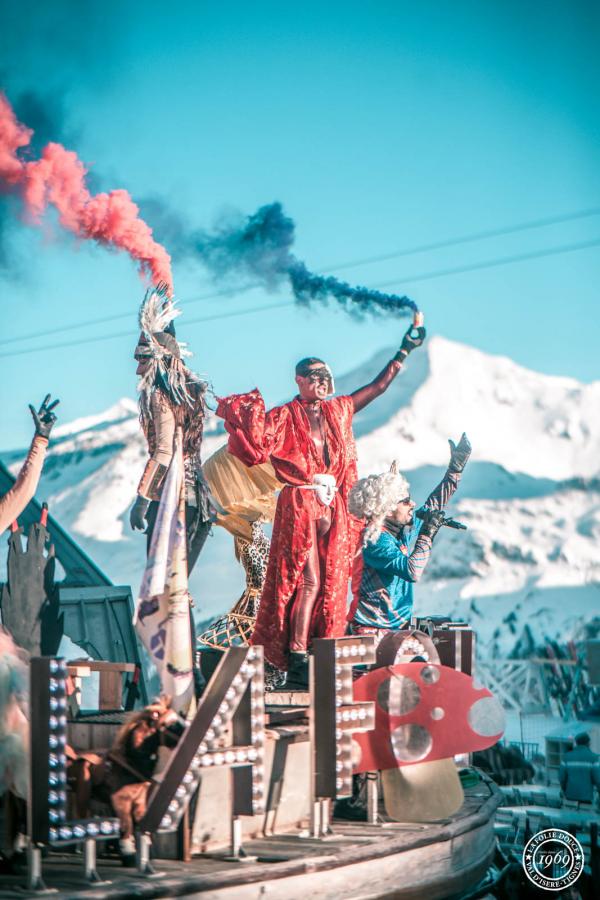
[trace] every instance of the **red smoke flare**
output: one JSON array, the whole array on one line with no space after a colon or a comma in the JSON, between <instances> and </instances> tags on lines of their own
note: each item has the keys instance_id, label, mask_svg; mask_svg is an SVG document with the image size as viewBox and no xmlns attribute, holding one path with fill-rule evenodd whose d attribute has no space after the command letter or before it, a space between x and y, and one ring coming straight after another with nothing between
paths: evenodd
<instances>
[{"instance_id":1,"label":"red smoke flare","mask_svg":"<svg viewBox=\"0 0 600 900\"><path fill-rule=\"evenodd\" d=\"M18 189L23 199L26 210L33 222L39 222L48 205L52 204L58 212L61 225L81 238L95 240L100 243L126 250L139 264L141 272L150 276L153 283L165 282L172 289L172 279L169 253L153 239L151 228L138 216L139 210L126 190L116 190L91 196L85 184L86 169L75 153L56 143L46 144L39 160L24 161L17 156L17 150L28 146L33 132L18 121L6 97L0 93L0 189Z\"/></svg>"}]
</instances>

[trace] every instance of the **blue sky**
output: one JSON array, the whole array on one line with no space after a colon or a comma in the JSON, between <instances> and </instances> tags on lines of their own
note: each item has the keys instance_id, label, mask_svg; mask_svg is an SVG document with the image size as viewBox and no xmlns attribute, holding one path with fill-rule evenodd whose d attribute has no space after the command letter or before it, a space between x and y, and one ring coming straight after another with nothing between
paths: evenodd
<instances>
[{"instance_id":1,"label":"blue sky","mask_svg":"<svg viewBox=\"0 0 600 900\"><path fill-rule=\"evenodd\" d=\"M600 13L593 2L320 3L92 3L58 2L41 6L30 1L1 11L1 77L10 101L29 89L62 105L61 136L91 168L95 184L103 189L126 187L135 198L160 197L195 226L209 226L227 208L250 213L262 204L280 200L297 225L296 253L316 270L481 231L600 207ZM27 402L40 400L47 389L60 397L62 421L102 410L123 396L135 397L135 317L144 289L129 258L73 241L54 227L50 217L41 230L17 221L8 233L10 270L0 273L0 354L1 450L26 444L31 432ZM589 381L598 378L600 246L434 278L416 276L600 239L600 215L503 236L335 271L349 281L409 294L423 308L430 331L490 352L508 355L527 367ZM184 309L177 334L191 345L196 370L209 375L219 395L260 385L269 403L293 394L293 362L309 353L325 357L339 373L350 369L384 346L398 344L406 325L403 320L356 321L335 310L291 308L194 324L190 320L290 300L287 290L241 292L210 298L220 288L201 267L174 265L175 289ZM116 321L13 343L15 337L64 328L76 322L124 314ZM85 344L88 339L122 331L132 334ZM14 354L76 340L77 345Z\"/></svg>"}]
</instances>

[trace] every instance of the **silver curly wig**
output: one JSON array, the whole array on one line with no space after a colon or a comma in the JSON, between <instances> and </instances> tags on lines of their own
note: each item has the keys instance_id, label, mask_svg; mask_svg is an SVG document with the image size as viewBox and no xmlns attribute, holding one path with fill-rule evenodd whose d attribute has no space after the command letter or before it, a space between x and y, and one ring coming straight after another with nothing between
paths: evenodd
<instances>
[{"instance_id":1,"label":"silver curly wig","mask_svg":"<svg viewBox=\"0 0 600 900\"><path fill-rule=\"evenodd\" d=\"M399 502L409 496L410 491L409 484L405 477L396 471L396 467L394 463L389 472L378 475L371 475L357 481L351 489L348 500L348 508L351 514L358 518L366 520L366 526L363 536L363 545L376 541L380 536L385 518L392 513Z\"/></svg>"}]
</instances>

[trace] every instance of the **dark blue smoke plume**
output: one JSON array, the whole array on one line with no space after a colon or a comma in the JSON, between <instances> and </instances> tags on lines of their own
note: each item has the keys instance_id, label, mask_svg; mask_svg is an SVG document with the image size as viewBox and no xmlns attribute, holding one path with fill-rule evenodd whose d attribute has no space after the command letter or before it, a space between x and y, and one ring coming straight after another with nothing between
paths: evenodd
<instances>
[{"instance_id":1,"label":"dark blue smoke plume","mask_svg":"<svg viewBox=\"0 0 600 900\"><path fill-rule=\"evenodd\" d=\"M249 218L237 214L221 224L211 233L199 231L192 235L193 250L205 265L218 275L239 272L256 279L270 289L279 285L295 261L290 251L294 241L294 221L284 214L280 203L275 203L261 207Z\"/></svg>"},{"instance_id":2,"label":"dark blue smoke plume","mask_svg":"<svg viewBox=\"0 0 600 900\"><path fill-rule=\"evenodd\" d=\"M407 315L418 310L416 303L407 297L384 293L361 286L354 287L332 276L321 276L310 272L301 261L295 260L288 270L288 274L294 295L300 303L309 304L313 301L327 302L332 297L349 312L361 315L366 313L402 315Z\"/></svg>"},{"instance_id":3,"label":"dark blue smoke plume","mask_svg":"<svg viewBox=\"0 0 600 900\"><path fill-rule=\"evenodd\" d=\"M352 314L360 316L367 313L376 314L408 315L419 308L409 297L383 293L363 287L355 287L332 276L324 276L313 273L291 252L295 235L294 221L284 214L281 204L276 202L261 207L252 215L245 218L238 214L231 216L211 231L190 231L182 225L174 231L172 215L163 215L165 228L170 234L164 236L169 250L175 257L190 256L201 262L217 277L242 274L272 291L288 280L296 299L300 304L325 303L334 300ZM155 215L149 217L157 237L161 239L161 219L159 207L154 206Z\"/></svg>"}]
</instances>

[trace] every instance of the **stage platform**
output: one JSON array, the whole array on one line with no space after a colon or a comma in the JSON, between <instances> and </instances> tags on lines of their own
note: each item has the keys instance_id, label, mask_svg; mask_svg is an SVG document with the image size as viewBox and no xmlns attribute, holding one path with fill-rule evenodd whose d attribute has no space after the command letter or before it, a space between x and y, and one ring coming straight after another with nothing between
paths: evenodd
<instances>
[{"instance_id":1,"label":"stage platform","mask_svg":"<svg viewBox=\"0 0 600 900\"><path fill-rule=\"evenodd\" d=\"M243 863L229 862L216 856L194 857L187 863L170 860L155 860L154 865L163 877L142 878L135 870L123 868L116 856L98 858L98 873L111 884L86 885L81 854L50 853L43 861L44 880L58 900L118 900L140 898L201 897L205 900L252 900L266 896L272 900L292 900L297 897L361 899L390 897L413 900L457 897L476 885L484 875L494 855L494 816L503 796L491 781L485 779L465 792L465 801L459 812L446 821L424 825L393 823L374 825L333 820L333 834L318 841L299 831L246 841L243 849L257 861ZM40 896L23 890L26 875L24 867L19 873L0 876L0 900Z\"/></svg>"}]
</instances>

